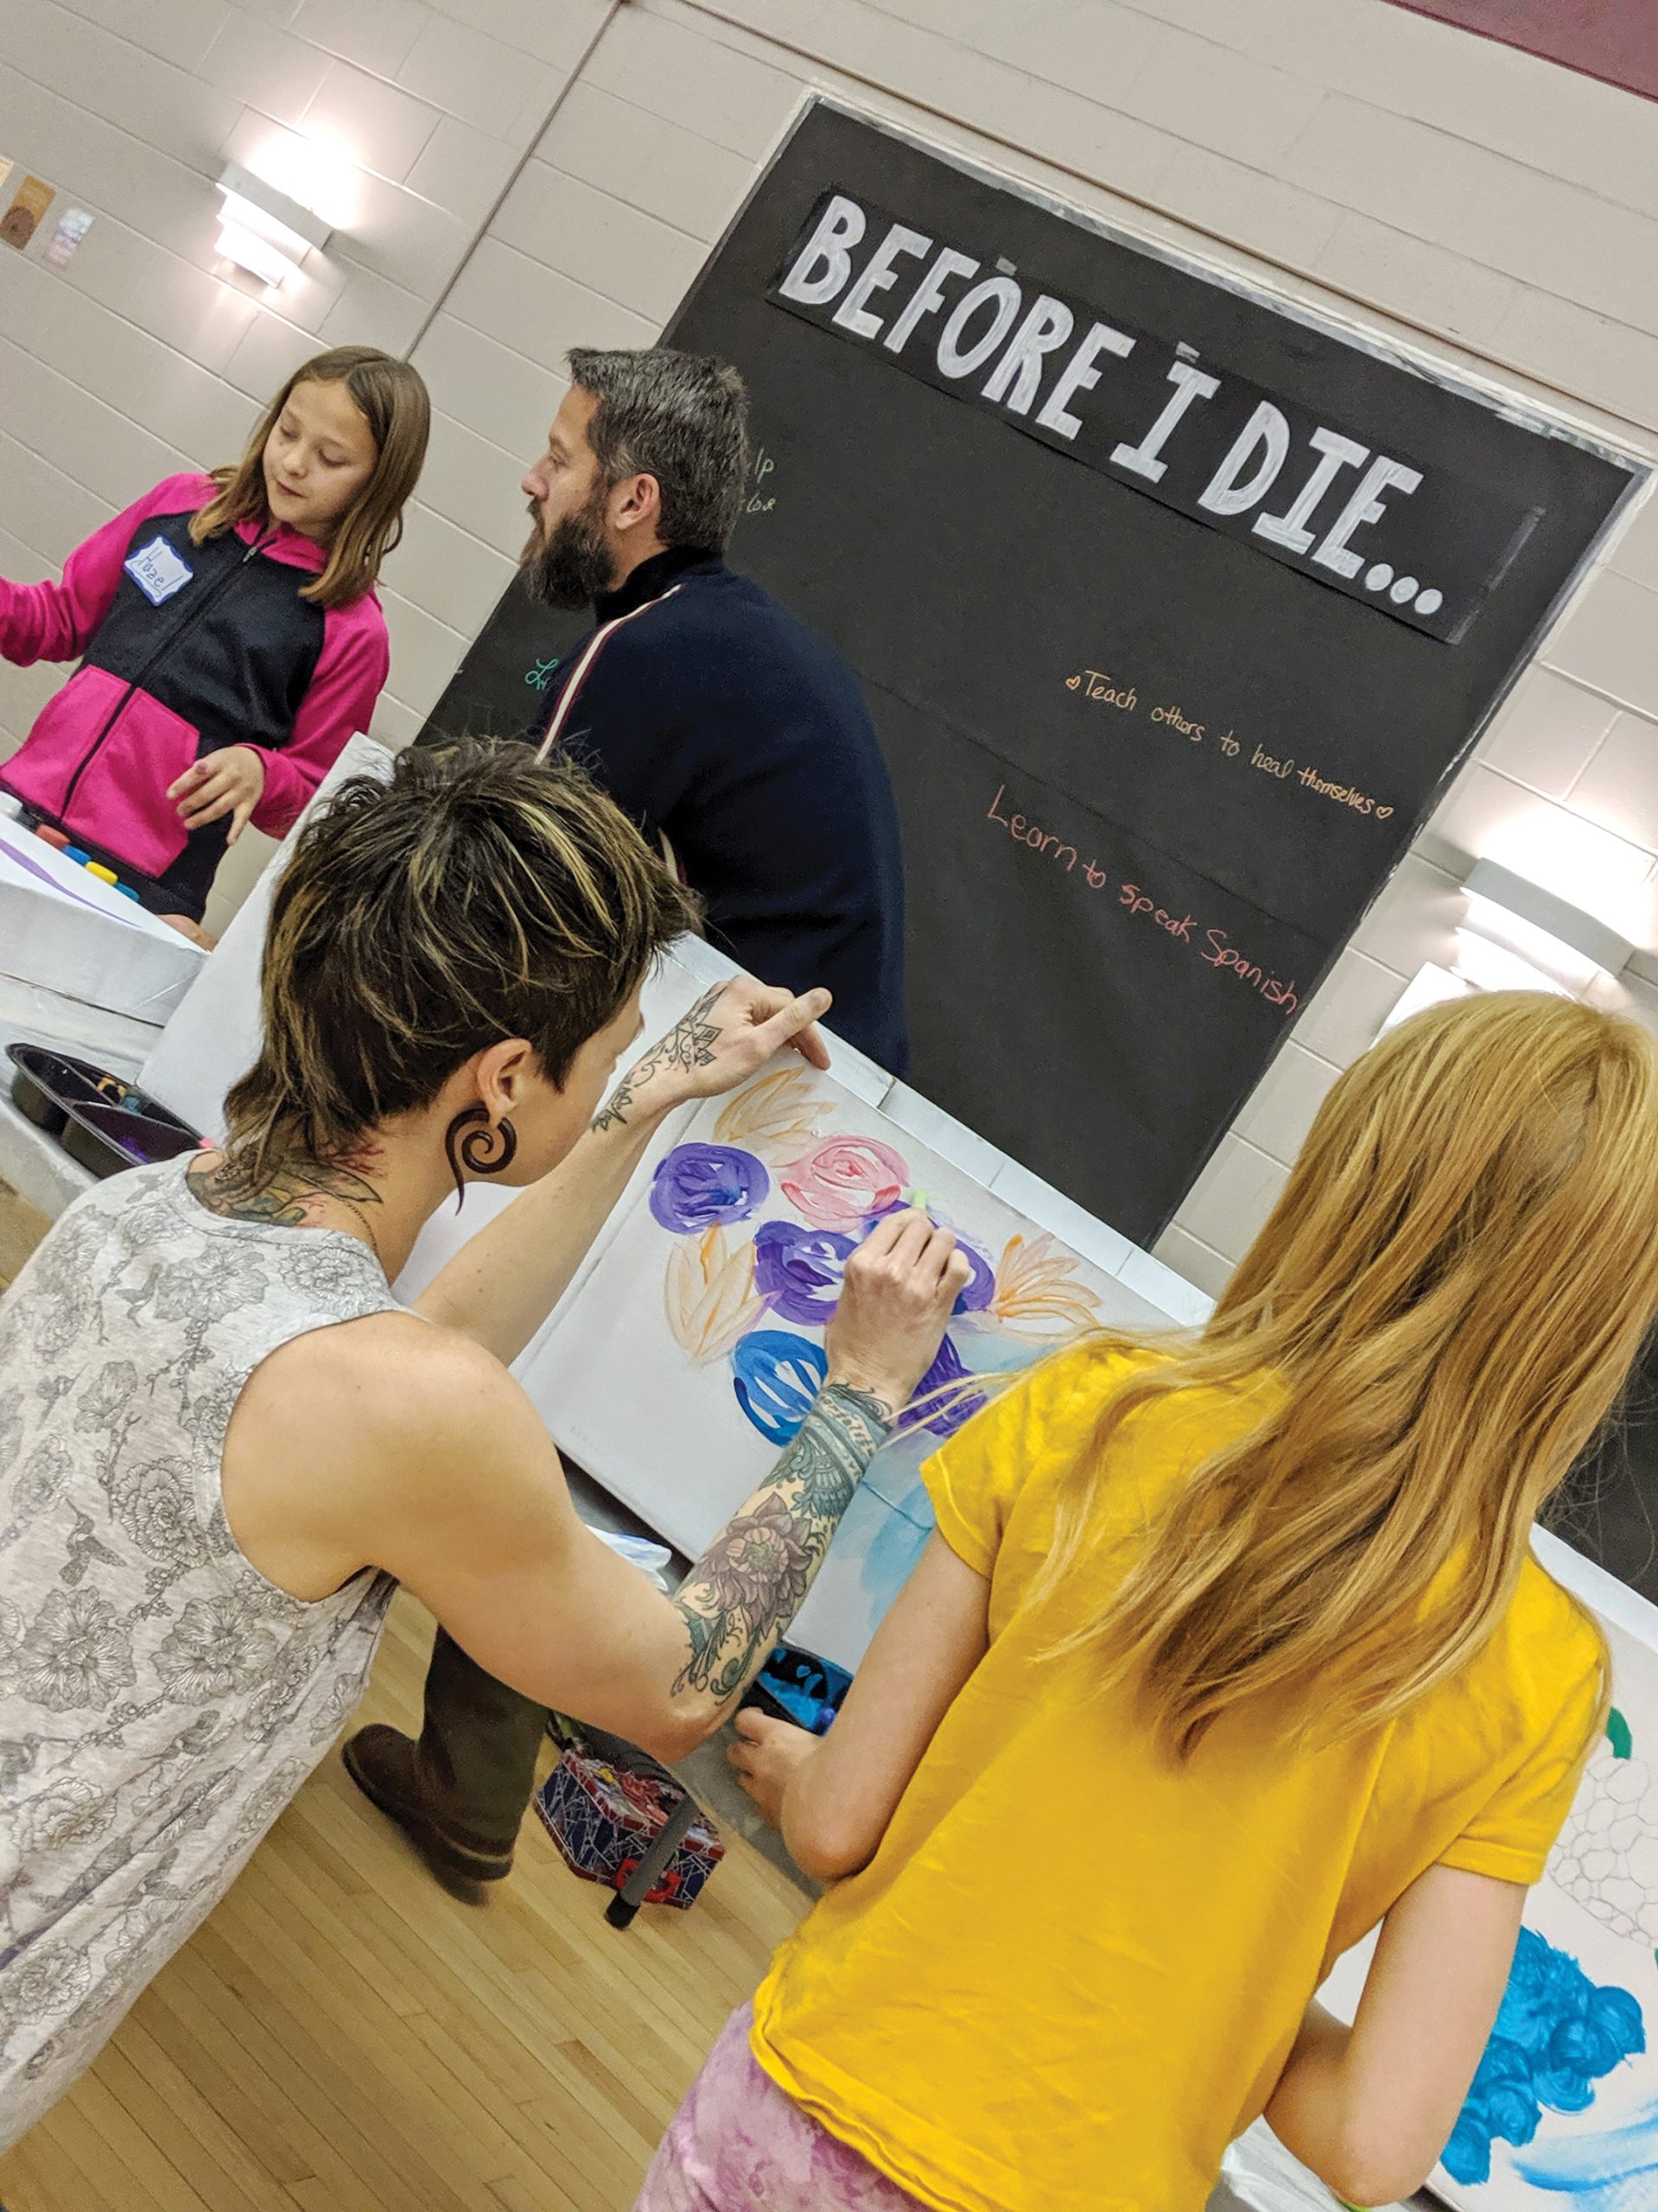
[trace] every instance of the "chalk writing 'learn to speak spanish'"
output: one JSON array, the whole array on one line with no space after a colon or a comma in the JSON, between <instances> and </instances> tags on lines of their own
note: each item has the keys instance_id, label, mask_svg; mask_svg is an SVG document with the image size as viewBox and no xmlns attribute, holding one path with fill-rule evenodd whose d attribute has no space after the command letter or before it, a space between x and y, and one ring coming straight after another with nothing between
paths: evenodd
<instances>
[{"instance_id":1,"label":"chalk writing 'learn to speak spanish'","mask_svg":"<svg viewBox=\"0 0 1658 2212\"><path fill-rule=\"evenodd\" d=\"M1164 907L1141 886L1124 881L1115 886L1115 906L1131 919L1159 929L1191 949L1204 963L1218 970L1226 970L1287 1014L1295 1013L1299 1002L1295 980L1280 978L1248 958L1223 929L1199 926L1191 914ZM1006 785L999 785L985 818L1002 827L1010 837L1069 875L1078 874L1088 892L1101 893L1114 887L1109 872L1091 858L1083 861L1077 846L1017 810L1003 811Z\"/></svg>"},{"instance_id":2,"label":"chalk writing 'learn to speak spanish'","mask_svg":"<svg viewBox=\"0 0 1658 2212\"><path fill-rule=\"evenodd\" d=\"M1313 764L1274 757L1259 745L1251 745L1245 765L1283 782L1293 779L1302 788L1382 823L1391 818L1396 809L1350 785L1323 777ZM1229 759L1242 757L1245 744L1230 730L1211 733L1207 723L1190 718L1178 703L1161 703L1151 709L1148 719L1153 724L1198 745L1212 741L1220 754ZM1065 688L1085 700L1128 714L1136 713L1140 702L1135 685L1121 683L1107 671L1087 668L1064 677Z\"/></svg>"}]
</instances>

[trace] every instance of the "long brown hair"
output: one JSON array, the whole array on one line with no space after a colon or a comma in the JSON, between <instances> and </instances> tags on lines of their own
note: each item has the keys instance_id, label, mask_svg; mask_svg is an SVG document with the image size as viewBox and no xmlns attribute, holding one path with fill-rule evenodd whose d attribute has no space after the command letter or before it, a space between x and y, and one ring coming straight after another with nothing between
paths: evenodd
<instances>
[{"instance_id":1,"label":"long brown hair","mask_svg":"<svg viewBox=\"0 0 1658 2212\"><path fill-rule=\"evenodd\" d=\"M429 432L430 401L422 378L410 364L372 347L351 346L334 348L307 361L291 375L266 409L239 463L212 472L219 493L191 519L190 534L198 544L246 520L264 528L270 521L263 462L265 445L296 386L306 381L343 382L368 425L378 454L374 469L329 542L327 565L300 594L326 609L346 605L373 588L383 562L402 538L402 512L420 476Z\"/></svg>"},{"instance_id":2,"label":"long brown hair","mask_svg":"<svg viewBox=\"0 0 1658 2212\"><path fill-rule=\"evenodd\" d=\"M1635 1022L1543 994L1511 992L1431 1008L1399 1027L1347 1071L1329 1093L1279 1200L1197 1339L1166 1349L1109 1403L1061 1516L1041 1592L1080 1565L1115 1441L1136 1414L1176 1390L1255 1391L1265 1412L1245 1436L1205 1459L1153 1522L1104 1615L1060 1647L1090 1650L1113 1678L1134 1675L1149 1719L1169 1748L1185 1755L1221 1716L1267 1693L1280 1703L1290 1734L1339 1739L1393 1716L1464 1666L1500 1624L1522 1570L1533 1522L1608 1415L1658 1309L1658 1043Z\"/></svg>"},{"instance_id":3,"label":"long brown hair","mask_svg":"<svg viewBox=\"0 0 1658 2212\"><path fill-rule=\"evenodd\" d=\"M696 908L615 804L573 768L539 766L526 745L462 741L445 749L411 747L397 756L389 786L369 776L349 779L309 823L276 889L261 973L263 1039L258 1058L226 1098L227 1150L257 1186L293 1156L308 1162L350 1160L381 1122L429 1104L456 1068L476 1052L507 1038L527 1039L549 1080L562 1084L581 1047L617 1016L660 949L696 923Z\"/></svg>"}]
</instances>

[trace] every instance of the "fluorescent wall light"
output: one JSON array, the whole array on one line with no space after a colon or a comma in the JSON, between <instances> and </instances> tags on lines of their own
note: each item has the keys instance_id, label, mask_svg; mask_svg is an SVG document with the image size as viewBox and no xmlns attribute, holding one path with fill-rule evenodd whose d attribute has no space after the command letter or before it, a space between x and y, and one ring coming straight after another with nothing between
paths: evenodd
<instances>
[{"instance_id":1,"label":"fluorescent wall light","mask_svg":"<svg viewBox=\"0 0 1658 2212\"><path fill-rule=\"evenodd\" d=\"M1576 995L1566 982L1514 950L1468 927L1457 931L1454 972L1472 988L1483 991L1529 990L1564 996Z\"/></svg>"},{"instance_id":2,"label":"fluorescent wall light","mask_svg":"<svg viewBox=\"0 0 1658 2212\"><path fill-rule=\"evenodd\" d=\"M278 286L295 272L299 264L287 257L277 245L257 236L238 223L228 221L222 223L216 245L219 255L270 285Z\"/></svg>"},{"instance_id":3,"label":"fluorescent wall light","mask_svg":"<svg viewBox=\"0 0 1658 2212\"><path fill-rule=\"evenodd\" d=\"M294 275L311 249L324 249L333 235L331 228L311 211L237 164L230 164L218 180L217 189L223 194L218 252L271 286L280 285Z\"/></svg>"},{"instance_id":4,"label":"fluorescent wall light","mask_svg":"<svg viewBox=\"0 0 1658 2212\"><path fill-rule=\"evenodd\" d=\"M1425 963L1407 985L1377 1033L1384 1034L1425 1007L1488 991L1525 989L1569 997L1581 995L1601 969L1615 975L1623 967L1634 947L1605 925L1491 860L1477 861L1464 884L1471 907L1466 920L1455 932L1454 966Z\"/></svg>"},{"instance_id":5,"label":"fluorescent wall light","mask_svg":"<svg viewBox=\"0 0 1658 2212\"><path fill-rule=\"evenodd\" d=\"M1623 968L1635 947L1607 925L1489 858L1477 861L1464 885L1471 902L1470 925L1478 929L1487 918L1496 925L1493 932L1517 955L1546 969L1584 961L1614 976ZM1481 908L1497 910L1488 916Z\"/></svg>"}]
</instances>

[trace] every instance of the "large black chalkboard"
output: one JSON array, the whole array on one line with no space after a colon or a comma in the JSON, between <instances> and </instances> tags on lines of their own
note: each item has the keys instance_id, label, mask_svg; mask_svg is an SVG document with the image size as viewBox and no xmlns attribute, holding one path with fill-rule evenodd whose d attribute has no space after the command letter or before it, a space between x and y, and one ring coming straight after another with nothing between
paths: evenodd
<instances>
[{"instance_id":1,"label":"large black chalkboard","mask_svg":"<svg viewBox=\"0 0 1658 2212\"><path fill-rule=\"evenodd\" d=\"M1634 479L1630 465L1187 264L1124 240L826 104L809 108L669 327L668 341L732 359L750 381L759 454L733 560L812 620L860 671L894 778L905 836L912 1081L945 1109L1140 1243L1156 1236L1514 675ZM518 729L579 624L533 608L514 587L467 658L430 727Z\"/></svg>"}]
</instances>

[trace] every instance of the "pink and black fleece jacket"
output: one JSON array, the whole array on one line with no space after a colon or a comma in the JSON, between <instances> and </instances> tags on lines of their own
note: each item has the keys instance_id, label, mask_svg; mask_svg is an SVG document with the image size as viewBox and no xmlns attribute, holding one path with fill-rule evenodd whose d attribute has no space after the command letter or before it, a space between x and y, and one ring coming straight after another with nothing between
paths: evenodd
<instances>
[{"instance_id":1,"label":"pink and black fleece jacket","mask_svg":"<svg viewBox=\"0 0 1658 2212\"><path fill-rule=\"evenodd\" d=\"M198 546L189 538L189 521L216 493L212 479L191 473L169 478L92 535L69 556L60 583L0 583L0 653L16 664L79 658L79 668L41 711L23 746L0 766L0 786L117 870L152 908L200 918L228 834L228 817L187 835L167 788L199 758L236 744L258 752L266 781L252 823L272 836L285 835L353 732L365 731L389 668L385 620L373 592L326 611L300 595L327 561L326 550L289 528L243 523Z\"/></svg>"}]
</instances>

